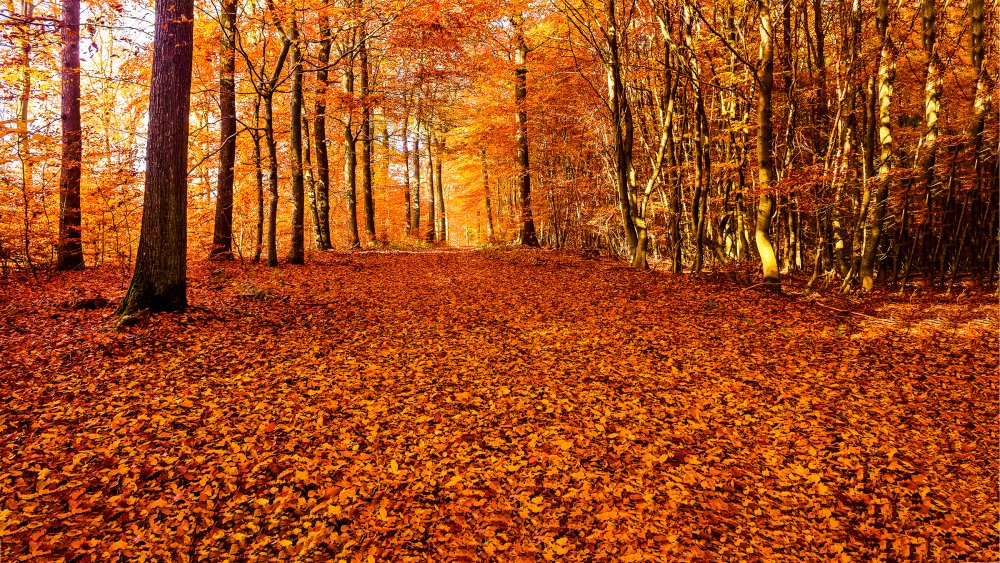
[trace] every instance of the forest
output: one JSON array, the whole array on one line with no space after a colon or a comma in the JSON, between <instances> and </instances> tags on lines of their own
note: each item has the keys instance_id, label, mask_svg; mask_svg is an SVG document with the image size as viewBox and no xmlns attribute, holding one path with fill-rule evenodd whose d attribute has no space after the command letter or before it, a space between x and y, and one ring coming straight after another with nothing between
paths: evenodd
<instances>
[{"instance_id":1,"label":"forest","mask_svg":"<svg viewBox=\"0 0 1000 563\"><path fill-rule=\"evenodd\" d=\"M1000 367L1000 111L1000 9L992 0L1 0L0 25L0 397L0 560L23 561L473 561L986 561L998 559Z\"/></svg>"}]
</instances>

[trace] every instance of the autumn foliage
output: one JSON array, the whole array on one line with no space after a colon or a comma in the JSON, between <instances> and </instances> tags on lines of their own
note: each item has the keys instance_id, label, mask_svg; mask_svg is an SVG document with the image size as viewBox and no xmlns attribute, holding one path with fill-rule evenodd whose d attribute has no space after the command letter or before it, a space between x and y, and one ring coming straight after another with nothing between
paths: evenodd
<instances>
[{"instance_id":1,"label":"autumn foliage","mask_svg":"<svg viewBox=\"0 0 1000 563\"><path fill-rule=\"evenodd\" d=\"M0 394L0 558L5 561L326 560L908 561L997 559L997 319L995 302L974 297L901 299L886 295L863 301L774 294L735 278L693 278L628 270L614 261L552 252L325 253L294 269L199 262L191 270L189 312L137 317L117 329L111 311L126 289L127 273L107 268L0 284Z\"/></svg>"}]
</instances>

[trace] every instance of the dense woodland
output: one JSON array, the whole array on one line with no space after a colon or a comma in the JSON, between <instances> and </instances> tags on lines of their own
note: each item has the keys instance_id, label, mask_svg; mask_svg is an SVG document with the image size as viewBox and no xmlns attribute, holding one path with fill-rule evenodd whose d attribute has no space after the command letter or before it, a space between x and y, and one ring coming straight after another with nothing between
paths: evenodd
<instances>
[{"instance_id":1,"label":"dense woodland","mask_svg":"<svg viewBox=\"0 0 1000 563\"><path fill-rule=\"evenodd\" d=\"M776 561L996 561L1000 448L998 272L998 0L105 0L0 0L0 561Z\"/></svg>"},{"instance_id":2,"label":"dense woodland","mask_svg":"<svg viewBox=\"0 0 1000 563\"><path fill-rule=\"evenodd\" d=\"M182 267L187 255L279 264L304 262L312 250L439 244L464 246L511 242L604 253L625 258L634 266L698 272L738 264L757 264L766 283L778 284L783 274L801 272L811 287L871 290L875 283L900 290L918 279L942 290L969 279L993 285L997 270L997 13L995 0L681 2L654 0L519 2L380 1L175 3L154 13L143 3L20 0L3 6L0 255L3 270L114 264L156 277ZM141 233L156 256L146 263Z\"/></svg>"}]
</instances>

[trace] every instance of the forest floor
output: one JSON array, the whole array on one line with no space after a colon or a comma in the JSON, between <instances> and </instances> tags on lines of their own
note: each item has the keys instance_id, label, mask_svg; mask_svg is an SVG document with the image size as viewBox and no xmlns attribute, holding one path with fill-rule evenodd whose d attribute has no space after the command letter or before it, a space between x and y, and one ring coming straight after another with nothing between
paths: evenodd
<instances>
[{"instance_id":1,"label":"forest floor","mask_svg":"<svg viewBox=\"0 0 1000 563\"><path fill-rule=\"evenodd\" d=\"M0 285L0 559L135 561L205 559L326 561L483 560L938 560L998 560L998 313L996 295L846 298L780 295L723 277L634 272L616 263L550 251L494 251L325 253L306 266L258 267L202 262L191 265L188 313L152 315L115 330L111 313L128 280L120 270L98 269Z\"/></svg>"}]
</instances>

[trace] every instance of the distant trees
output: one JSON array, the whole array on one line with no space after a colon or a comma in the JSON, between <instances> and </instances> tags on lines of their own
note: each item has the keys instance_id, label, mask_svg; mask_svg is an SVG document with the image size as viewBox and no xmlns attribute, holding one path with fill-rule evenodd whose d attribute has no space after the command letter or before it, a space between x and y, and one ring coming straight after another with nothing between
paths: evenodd
<instances>
[{"instance_id":1,"label":"distant trees","mask_svg":"<svg viewBox=\"0 0 1000 563\"><path fill-rule=\"evenodd\" d=\"M944 290L971 278L993 284L997 276L997 117L993 107L997 18L995 3L979 0L864 3L666 0L561 0L557 3L345 0L322 4L276 0L239 7L221 0L217 18L200 18L193 26L194 55L209 64L195 68L189 150L189 235L197 252L220 258L246 257L273 265L306 262L306 230L317 250L394 243L448 243L449 232L466 233L466 244L503 241L603 251L627 259L634 267L696 272L746 264L777 288L785 275L808 277L808 285L870 292L880 285L906 288L918 280ZM23 1L14 24L0 30L13 49L0 55L16 79L0 85L13 107L0 158L2 181L17 188L0 194L0 266L78 268L86 260L132 262L141 178L159 173L135 163L144 147L133 131L147 101L140 85L151 80L145 50L99 25L93 33L98 52L86 62L96 72L73 72L73 0L65 0L61 27L51 23L52 6ZM40 37L58 30L65 40L62 67L47 67L56 51ZM62 113L63 133L47 130L57 110ZM85 106L74 127L73 99Z\"/></svg>"}]
</instances>

